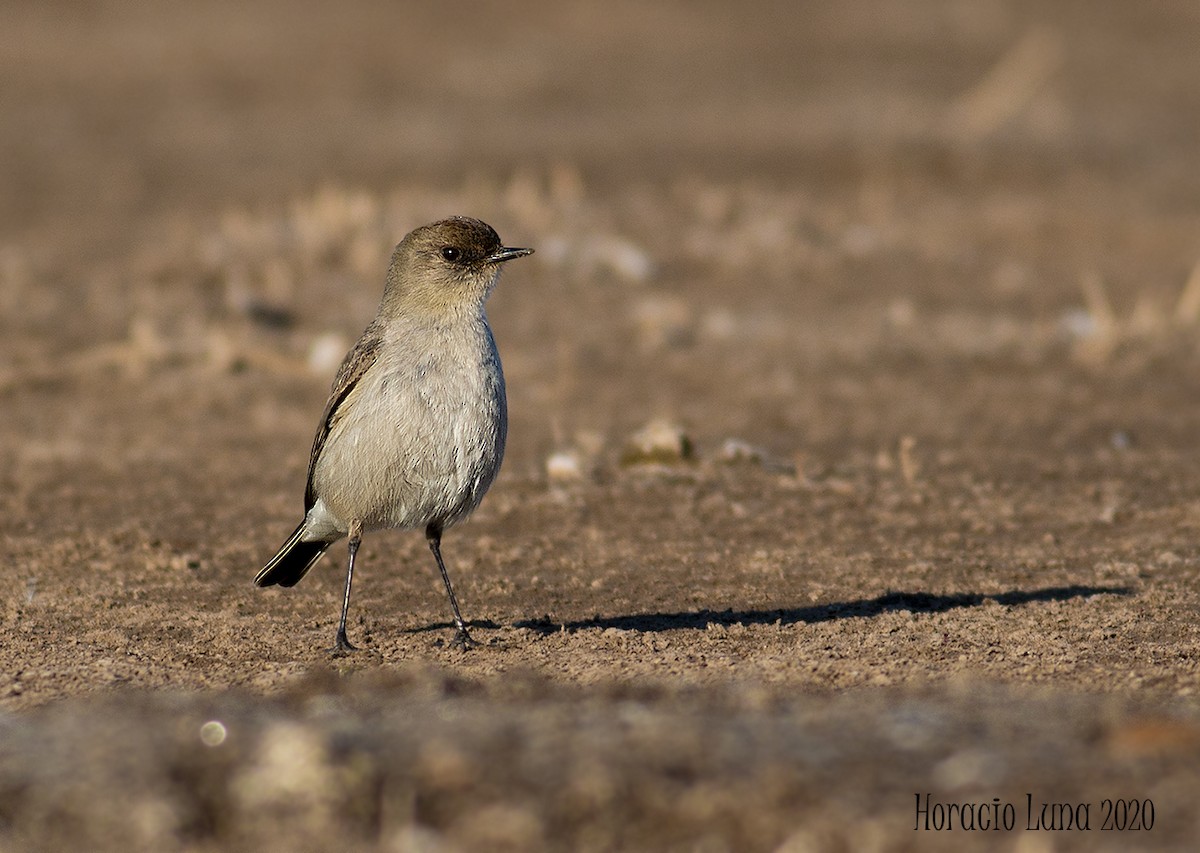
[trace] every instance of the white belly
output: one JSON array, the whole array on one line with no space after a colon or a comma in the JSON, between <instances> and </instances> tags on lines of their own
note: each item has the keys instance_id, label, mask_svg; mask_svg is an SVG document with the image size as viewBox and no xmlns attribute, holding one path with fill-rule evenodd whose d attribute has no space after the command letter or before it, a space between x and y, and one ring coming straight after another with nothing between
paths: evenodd
<instances>
[{"instance_id":1,"label":"white belly","mask_svg":"<svg viewBox=\"0 0 1200 853\"><path fill-rule=\"evenodd\" d=\"M506 430L506 409L502 371L486 324L482 335L468 340L424 342L420 359L407 357L421 340L377 360L347 397L331 429L312 475L317 502L310 511L308 539L326 539L346 531L352 518L360 519L365 529L423 527L432 522L446 527L467 516L478 504L497 473L503 453Z\"/></svg>"}]
</instances>

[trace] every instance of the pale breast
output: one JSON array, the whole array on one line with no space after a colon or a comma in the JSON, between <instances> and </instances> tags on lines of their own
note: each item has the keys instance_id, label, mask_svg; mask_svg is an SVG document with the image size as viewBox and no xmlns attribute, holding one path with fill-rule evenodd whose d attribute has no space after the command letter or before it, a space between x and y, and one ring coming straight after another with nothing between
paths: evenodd
<instances>
[{"instance_id":1,"label":"pale breast","mask_svg":"<svg viewBox=\"0 0 1200 853\"><path fill-rule=\"evenodd\" d=\"M483 319L463 329L399 330L342 405L313 473L314 489L329 510L345 521L359 517L368 529L382 527L422 527L434 521L447 527L473 511L494 479L500 465L506 434L506 403L502 371L490 330Z\"/></svg>"}]
</instances>

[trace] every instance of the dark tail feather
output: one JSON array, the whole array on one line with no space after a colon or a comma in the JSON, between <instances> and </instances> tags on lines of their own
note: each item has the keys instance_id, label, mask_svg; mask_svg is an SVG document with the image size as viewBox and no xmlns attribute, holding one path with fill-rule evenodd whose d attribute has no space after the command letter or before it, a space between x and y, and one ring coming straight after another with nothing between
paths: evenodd
<instances>
[{"instance_id":1,"label":"dark tail feather","mask_svg":"<svg viewBox=\"0 0 1200 853\"><path fill-rule=\"evenodd\" d=\"M277 553L257 575L254 582L259 588L278 584L290 588L299 582L324 553L331 543L320 541L302 541L301 536L306 524L302 521Z\"/></svg>"}]
</instances>

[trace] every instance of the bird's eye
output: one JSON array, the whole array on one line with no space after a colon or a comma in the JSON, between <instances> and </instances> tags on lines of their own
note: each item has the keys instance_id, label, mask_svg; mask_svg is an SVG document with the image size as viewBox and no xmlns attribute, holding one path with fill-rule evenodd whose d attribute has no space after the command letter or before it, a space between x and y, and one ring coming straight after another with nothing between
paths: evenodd
<instances>
[{"instance_id":1,"label":"bird's eye","mask_svg":"<svg viewBox=\"0 0 1200 853\"><path fill-rule=\"evenodd\" d=\"M457 261L461 255L461 251L457 247L449 246L441 248L441 254L444 259L450 262Z\"/></svg>"}]
</instances>

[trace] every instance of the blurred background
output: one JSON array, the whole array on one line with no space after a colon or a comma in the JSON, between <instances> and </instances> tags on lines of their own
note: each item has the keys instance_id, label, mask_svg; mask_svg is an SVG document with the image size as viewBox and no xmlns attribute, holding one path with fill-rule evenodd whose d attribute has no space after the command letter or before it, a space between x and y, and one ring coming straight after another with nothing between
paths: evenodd
<instances>
[{"instance_id":1,"label":"blurred background","mask_svg":"<svg viewBox=\"0 0 1200 853\"><path fill-rule=\"evenodd\" d=\"M1192 199L1196 103L1190 50L1197 24L1190 3L1026 3L1016 0L915 3L751 3L735 11L720 3L515 3L501 11L483 3L356 3L335 11L325 4L213 3L178 9L151 3L60 2L9 5L0 57L4 78L0 226L10 243L67 220L79 229L67 244L90 254L128 234L128 222L230 204L284 202L326 181L383 193L415 181L456 187L469 178L562 164L582 171L596 187L629 180L667 181L682 176L759 179L810 191L870 182L873 170L892 169L964 183L1001 176L1015 188L1069 189L1085 175L1116 181L1136 170L1152 204Z\"/></svg>"},{"instance_id":2,"label":"blurred background","mask_svg":"<svg viewBox=\"0 0 1200 853\"><path fill-rule=\"evenodd\" d=\"M515 243L537 245L538 282L515 288L492 306L523 388L546 384L526 405L602 403L647 418L655 404L701 422L717 407L742 428L791 453L795 428L840 436L844 421L824 426L780 399L804 393L798 380L844 359L877 360L886 348L948 347L972 355L1045 350L1087 338L1104 354L1130 333L1159 338L1200 311L1200 291L1179 302L1195 261L1200 60L1194 54L1199 18L1190 4L951 2L914 3L638 3L403 4L211 3L190 7L104 2L12 4L0 44L0 279L11 372L76 347L82 336L166 350L188 359L235 360L261 344L292 359L314 355L318 375L371 314L389 249L410 227L451 212L481 215ZM605 375L580 377L585 362Z\"/></svg>"}]
</instances>

